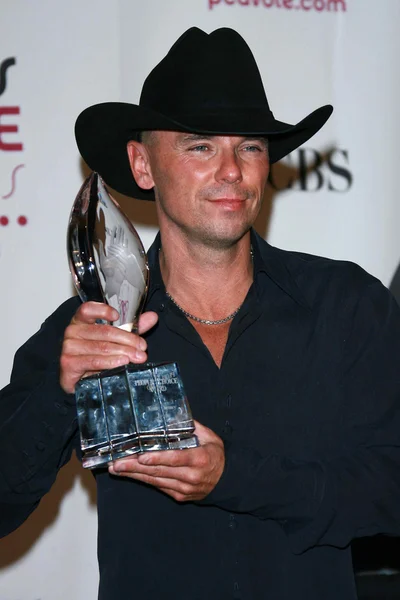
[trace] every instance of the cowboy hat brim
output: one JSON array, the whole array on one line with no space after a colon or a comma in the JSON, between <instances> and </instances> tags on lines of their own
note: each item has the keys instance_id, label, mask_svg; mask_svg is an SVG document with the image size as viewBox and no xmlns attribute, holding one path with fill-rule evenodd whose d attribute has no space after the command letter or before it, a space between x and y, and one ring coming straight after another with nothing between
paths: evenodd
<instances>
[{"instance_id":1,"label":"cowboy hat brim","mask_svg":"<svg viewBox=\"0 0 400 600\"><path fill-rule=\"evenodd\" d=\"M176 119L172 116L166 116L152 109L143 106L127 103L113 102L99 104L89 107L80 114L75 125L75 134L79 150L84 160L92 170L99 172L106 183L120 193L139 199L154 200L154 190L144 190L136 184L129 164L126 146L129 141L137 138L138 132L148 130L184 131L209 135L260 135L268 138L270 164L275 163L310 139L327 121L334 109L329 105L323 106L314 111L294 126L274 119L270 111L250 107L245 110L208 112L204 110L200 115L182 114Z\"/></svg>"}]
</instances>

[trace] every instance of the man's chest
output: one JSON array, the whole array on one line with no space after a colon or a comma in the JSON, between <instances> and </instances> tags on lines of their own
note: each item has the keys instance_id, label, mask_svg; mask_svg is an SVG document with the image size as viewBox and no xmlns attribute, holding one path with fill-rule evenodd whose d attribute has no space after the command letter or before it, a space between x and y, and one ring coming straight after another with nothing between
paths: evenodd
<instances>
[{"instance_id":1,"label":"man's chest","mask_svg":"<svg viewBox=\"0 0 400 600\"><path fill-rule=\"evenodd\" d=\"M197 332L189 333L186 326L173 331L161 323L158 332L149 339L149 359L156 361L173 361L178 363L194 418L212 429L224 439L231 439L256 448L263 454L276 453L308 457L336 452L342 440L343 424L343 389L340 382L340 351L326 353L326 340L322 332L317 333L318 326L307 319L290 323L262 316L247 326L230 334L219 369L209 350Z\"/></svg>"}]
</instances>

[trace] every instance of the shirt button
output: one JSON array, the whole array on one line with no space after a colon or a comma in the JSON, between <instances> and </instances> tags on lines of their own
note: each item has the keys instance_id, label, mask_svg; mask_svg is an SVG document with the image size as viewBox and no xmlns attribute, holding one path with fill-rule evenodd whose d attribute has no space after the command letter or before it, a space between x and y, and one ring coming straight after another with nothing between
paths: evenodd
<instances>
[{"instance_id":1,"label":"shirt button","mask_svg":"<svg viewBox=\"0 0 400 600\"><path fill-rule=\"evenodd\" d=\"M228 525L231 530L236 530L238 526L237 522L234 515L230 515L229 520L229 525Z\"/></svg>"},{"instance_id":2,"label":"shirt button","mask_svg":"<svg viewBox=\"0 0 400 600\"><path fill-rule=\"evenodd\" d=\"M161 303L159 307L159 310L162 312L165 308L165 304L163 303Z\"/></svg>"},{"instance_id":3,"label":"shirt button","mask_svg":"<svg viewBox=\"0 0 400 600\"><path fill-rule=\"evenodd\" d=\"M45 448L45 444L43 442L39 441L38 443L37 441L36 447L39 451L43 451Z\"/></svg>"},{"instance_id":4,"label":"shirt button","mask_svg":"<svg viewBox=\"0 0 400 600\"><path fill-rule=\"evenodd\" d=\"M231 426L229 421L227 420L223 429L223 433L227 435L231 435L232 434L233 430L232 426Z\"/></svg>"}]
</instances>

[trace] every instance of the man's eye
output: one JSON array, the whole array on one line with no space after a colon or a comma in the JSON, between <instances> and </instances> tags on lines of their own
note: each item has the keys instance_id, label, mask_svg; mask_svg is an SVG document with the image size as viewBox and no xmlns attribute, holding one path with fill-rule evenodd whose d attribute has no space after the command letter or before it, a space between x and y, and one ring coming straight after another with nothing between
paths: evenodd
<instances>
[{"instance_id":1,"label":"man's eye","mask_svg":"<svg viewBox=\"0 0 400 600\"><path fill-rule=\"evenodd\" d=\"M194 151L203 152L208 150L208 146L206 145L200 144L202 145L197 145L191 148L190 147L190 151Z\"/></svg>"},{"instance_id":2,"label":"man's eye","mask_svg":"<svg viewBox=\"0 0 400 600\"><path fill-rule=\"evenodd\" d=\"M254 145L248 145L244 147L244 150L247 152L262 152L263 150L260 146Z\"/></svg>"}]
</instances>

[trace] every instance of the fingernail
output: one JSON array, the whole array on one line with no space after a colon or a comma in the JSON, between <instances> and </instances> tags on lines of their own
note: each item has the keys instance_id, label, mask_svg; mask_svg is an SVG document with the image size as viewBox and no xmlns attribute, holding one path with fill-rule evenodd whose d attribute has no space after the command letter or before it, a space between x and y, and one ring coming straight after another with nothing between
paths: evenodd
<instances>
[{"instance_id":1,"label":"fingernail","mask_svg":"<svg viewBox=\"0 0 400 600\"><path fill-rule=\"evenodd\" d=\"M147 345L146 341L142 338L140 338L139 342L139 346L140 350L145 351L147 347Z\"/></svg>"},{"instance_id":2,"label":"fingernail","mask_svg":"<svg viewBox=\"0 0 400 600\"><path fill-rule=\"evenodd\" d=\"M143 361L146 360L146 354L143 352L139 350L137 350L135 354L137 360Z\"/></svg>"}]
</instances>

